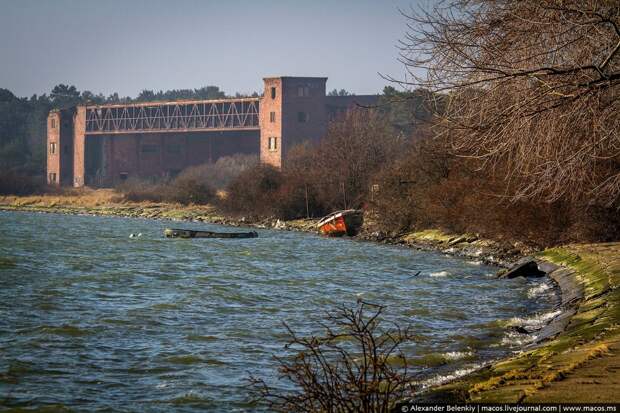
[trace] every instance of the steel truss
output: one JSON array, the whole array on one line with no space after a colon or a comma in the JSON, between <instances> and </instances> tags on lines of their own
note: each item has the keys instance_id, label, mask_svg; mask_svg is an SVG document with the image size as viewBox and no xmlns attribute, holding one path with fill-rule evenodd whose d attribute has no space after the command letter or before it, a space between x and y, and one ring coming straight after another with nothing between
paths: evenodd
<instances>
[{"instance_id":1,"label":"steel truss","mask_svg":"<svg viewBox=\"0 0 620 413\"><path fill-rule=\"evenodd\" d=\"M259 130L259 98L244 98L242 99L230 99L183 102L154 102L142 104L86 106L86 134L112 134L116 133L194 131L225 130Z\"/></svg>"}]
</instances>

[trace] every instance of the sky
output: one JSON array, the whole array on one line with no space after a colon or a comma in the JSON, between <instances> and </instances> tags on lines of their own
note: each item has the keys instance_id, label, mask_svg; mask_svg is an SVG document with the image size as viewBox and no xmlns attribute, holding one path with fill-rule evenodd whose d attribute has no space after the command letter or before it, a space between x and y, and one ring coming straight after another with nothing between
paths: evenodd
<instances>
[{"instance_id":1,"label":"sky","mask_svg":"<svg viewBox=\"0 0 620 413\"><path fill-rule=\"evenodd\" d=\"M47 93L57 84L63 83L106 95L117 92L122 96L137 96L142 89L160 90L189 88L216 85L229 94L261 92L263 76L328 76L327 90L343 88L357 94L378 94L388 82L380 77L378 73L404 79L405 69L398 61L397 42L405 36L407 20L398 10L410 11L414 0L225 0L0 0L0 88L8 89L18 96Z\"/></svg>"}]
</instances>

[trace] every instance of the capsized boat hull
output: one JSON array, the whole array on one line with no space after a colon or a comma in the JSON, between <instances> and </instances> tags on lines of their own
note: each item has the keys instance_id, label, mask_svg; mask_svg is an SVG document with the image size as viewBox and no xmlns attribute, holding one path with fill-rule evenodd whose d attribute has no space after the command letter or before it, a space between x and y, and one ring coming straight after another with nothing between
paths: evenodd
<instances>
[{"instance_id":1,"label":"capsized boat hull","mask_svg":"<svg viewBox=\"0 0 620 413\"><path fill-rule=\"evenodd\" d=\"M337 211L321 219L317 225L320 233L329 236L344 236L342 235L354 236L358 234L363 224L363 211L359 210L344 210L342 211Z\"/></svg>"},{"instance_id":2,"label":"capsized boat hull","mask_svg":"<svg viewBox=\"0 0 620 413\"><path fill-rule=\"evenodd\" d=\"M235 239L244 238L254 238L258 237L258 233L254 231L246 232L220 232L204 231L181 229L172 229L166 228L164 231L164 235L169 238L226 238L230 239L235 238Z\"/></svg>"}]
</instances>

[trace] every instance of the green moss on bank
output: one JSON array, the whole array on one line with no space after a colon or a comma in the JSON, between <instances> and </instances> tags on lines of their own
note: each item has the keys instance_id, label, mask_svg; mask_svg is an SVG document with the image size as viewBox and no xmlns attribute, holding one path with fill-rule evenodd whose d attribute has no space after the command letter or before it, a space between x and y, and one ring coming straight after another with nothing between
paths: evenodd
<instances>
[{"instance_id":1,"label":"green moss on bank","mask_svg":"<svg viewBox=\"0 0 620 413\"><path fill-rule=\"evenodd\" d=\"M569 393L571 400L587 402L618 401L614 384L620 383L620 370L605 367L612 365L620 366L620 292L617 288L620 280L620 243L573 245L547 250L539 254L539 258L574 270L575 280L584 292L583 297L576 305L576 309L564 331L538 348L523 352L516 356L500 362L455 382L434 389L423 398L477 402L557 402L565 400ZM595 375L600 381L594 380Z\"/></svg>"}]
</instances>

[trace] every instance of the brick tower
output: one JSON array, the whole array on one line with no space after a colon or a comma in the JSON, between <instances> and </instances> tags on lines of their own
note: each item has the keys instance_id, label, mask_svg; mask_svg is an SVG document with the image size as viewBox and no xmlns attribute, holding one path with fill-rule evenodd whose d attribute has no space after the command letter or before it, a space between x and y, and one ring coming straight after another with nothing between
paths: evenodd
<instances>
[{"instance_id":1,"label":"brick tower","mask_svg":"<svg viewBox=\"0 0 620 413\"><path fill-rule=\"evenodd\" d=\"M326 101L326 77L270 77L264 79L265 92L260 104L260 152L261 162L280 168L288 150L297 144L307 141L319 141L325 133L327 124Z\"/></svg>"},{"instance_id":2,"label":"brick tower","mask_svg":"<svg viewBox=\"0 0 620 413\"><path fill-rule=\"evenodd\" d=\"M49 114L47 120L47 183L51 185L62 186L72 185L73 177L73 156L74 152L73 135L74 124L73 119L74 109L65 109L63 110L52 110Z\"/></svg>"}]
</instances>

